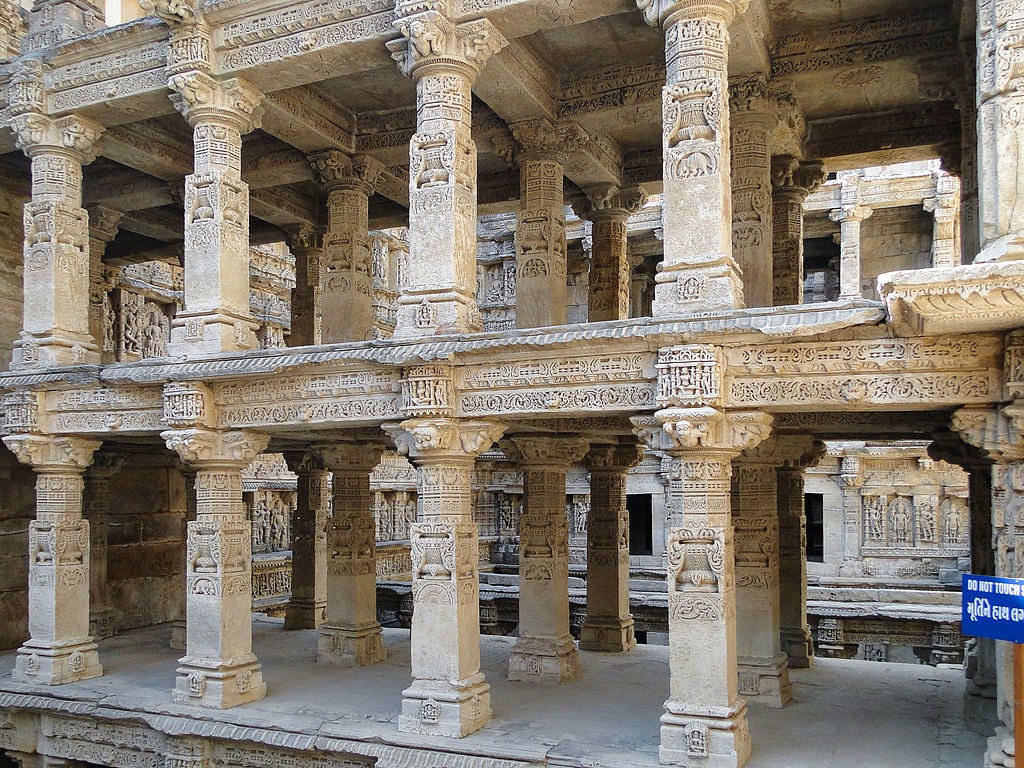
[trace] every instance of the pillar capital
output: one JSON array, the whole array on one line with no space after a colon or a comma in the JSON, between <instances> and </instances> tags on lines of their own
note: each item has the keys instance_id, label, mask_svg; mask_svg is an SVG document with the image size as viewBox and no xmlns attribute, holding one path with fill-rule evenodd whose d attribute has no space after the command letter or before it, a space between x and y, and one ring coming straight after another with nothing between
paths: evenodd
<instances>
[{"instance_id":1,"label":"pillar capital","mask_svg":"<svg viewBox=\"0 0 1024 768\"><path fill-rule=\"evenodd\" d=\"M648 200L648 195L640 186L622 187L611 184L601 184L584 190L586 201L578 205L574 205L574 210L580 218L596 221L619 218L625 219L632 215L639 213Z\"/></svg>"},{"instance_id":2,"label":"pillar capital","mask_svg":"<svg viewBox=\"0 0 1024 768\"><path fill-rule=\"evenodd\" d=\"M827 450L825 443L808 435L773 435L754 446L743 451L736 460L742 462L766 464L782 469L799 471L818 463Z\"/></svg>"},{"instance_id":3,"label":"pillar capital","mask_svg":"<svg viewBox=\"0 0 1024 768\"><path fill-rule=\"evenodd\" d=\"M708 19L713 19L727 25L738 15L743 15L749 4L749 0L700 0L696 2L688 2L684 0L636 0L638 8L643 14L646 22L650 25L667 27L680 21Z\"/></svg>"},{"instance_id":4,"label":"pillar capital","mask_svg":"<svg viewBox=\"0 0 1024 768\"><path fill-rule=\"evenodd\" d=\"M764 73L754 72L729 78L729 104L730 112L733 117L755 115L762 116L768 125L773 125L778 119L776 102L769 90L767 77Z\"/></svg>"},{"instance_id":5,"label":"pillar capital","mask_svg":"<svg viewBox=\"0 0 1024 768\"><path fill-rule=\"evenodd\" d=\"M979 448L989 455L994 462L1000 464L1018 462L1024 460L1024 401L1016 401L1000 408L973 407L969 406L956 410L951 419L951 428L960 435L965 442Z\"/></svg>"},{"instance_id":6,"label":"pillar capital","mask_svg":"<svg viewBox=\"0 0 1024 768\"><path fill-rule=\"evenodd\" d=\"M306 223L296 224L287 225L283 228L288 236L287 244L293 253L297 251L309 252L322 250L324 243L325 228Z\"/></svg>"},{"instance_id":7,"label":"pillar capital","mask_svg":"<svg viewBox=\"0 0 1024 768\"><path fill-rule=\"evenodd\" d=\"M397 423L386 424L381 427L393 438L400 452L405 453L412 459L428 462L471 462L476 456L490 448L501 436L505 428L503 424L488 420L460 420L445 418L416 418Z\"/></svg>"},{"instance_id":8,"label":"pillar capital","mask_svg":"<svg viewBox=\"0 0 1024 768\"><path fill-rule=\"evenodd\" d=\"M330 149L312 154L308 158L317 182L328 191L339 189L359 191L368 197L372 195L379 179L385 168L384 164L369 155L358 155L351 157L339 150Z\"/></svg>"},{"instance_id":9,"label":"pillar capital","mask_svg":"<svg viewBox=\"0 0 1024 768\"><path fill-rule=\"evenodd\" d=\"M102 445L101 441L69 436L53 436L37 434L13 434L3 437L3 441L21 463L28 465L40 474L81 473L92 463L94 454Z\"/></svg>"},{"instance_id":10,"label":"pillar capital","mask_svg":"<svg viewBox=\"0 0 1024 768\"><path fill-rule=\"evenodd\" d=\"M169 80L168 85L172 91L171 100L175 107L192 126L203 123L223 125L235 129L241 134L248 133L260 126L262 93L252 84L241 78L219 80L199 70L193 70L173 75Z\"/></svg>"},{"instance_id":11,"label":"pillar capital","mask_svg":"<svg viewBox=\"0 0 1024 768\"><path fill-rule=\"evenodd\" d=\"M249 430L221 431L202 428L169 429L159 433L169 449L177 453L183 463L193 466L201 470L213 467L241 470L253 461L257 455L264 451L269 441L270 436Z\"/></svg>"},{"instance_id":12,"label":"pillar capital","mask_svg":"<svg viewBox=\"0 0 1024 768\"><path fill-rule=\"evenodd\" d=\"M386 44L405 75L418 78L435 71L456 70L474 80L490 57L508 45L508 40L488 19L480 19L456 25L447 13L446 3L424 3L412 0L397 3L394 27L403 37Z\"/></svg>"},{"instance_id":13,"label":"pillar capital","mask_svg":"<svg viewBox=\"0 0 1024 768\"><path fill-rule=\"evenodd\" d=\"M334 472L364 473L369 474L380 461L381 456L387 447L383 437L378 441L342 441L311 446L308 452L318 459L329 470Z\"/></svg>"},{"instance_id":14,"label":"pillar capital","mask_svg":"<svg viewBox=\"0 0 1024 768\"><path fill-rule=\"evenodd\" d=\"M869 218L873 212L872 208L862 205L844 205L839 208L833 209L829 212L829 218L836 223L861 222Z\"/></svg>"},{"instance_id":15,"label":"pillar capital","mask_svg":"<svg viewBox=\"0 0 1024 768\"><path fill-rule=\"evenodd\" d=\"M557 125L544 118L516 122L510 126L514 139L519 146L518 163L540 160L550 160L563 165L576 143L576 132L571 125Z\"/></svg>"},{"instance_id":16,"label":"pillar capital","mask_svg":"<svg viewBox=\"0 0 1024 768\"><path fill-rule=\"evenodd\" d=\"M96 146L104 127L96 121L77 115L70 115L56 119L34 112L29 112L12 117L9 124L14 134L16 145L32 158L42 155L62 155L83 164L90 163L96 156Z\"/></svg>"},{"instance_id":17,"label":"pillar capital","mask_svg":"<svg viewBox=\"0 0 1024 768\"><path fill-rule=\"evenodd\" d=\"M583 463L592 471L605 472L624 472L640 463L644 453L643 447L637 442L615 444L601 443L592 444L583 459Z\"/></svg>"},{"instance_id":18,"label":"pillar capital","mask_svg":"<svg viewBox=\"0 0 1024 768\"><path fill-rule=\"evenodd\" d=\"M828 175L821 160L802 160L792 155L777 155L772 157L771 181L775 192L799 195L802 199L818 190Z\"/></svg>"},{"instance_id":19,"label":"pillar capital","mask_svg":"<svg viewBox=\"0 0 1024 768\"><path fill-rule=\"evenodd\" d=\"M517 435L506 438L501 444L502 449L510 458L521 466L534 468L541 467L549 467L553 469L563 469L573 463L580 461L586 454L589 446L587 441L575 436L549 436Z\"/></svg>"},{"instance_id":20,"label":"pillar capital","mask_svg":"<svg viewBox=\"0 0 1024 768\"><path fill-rule=\"evenodd\" d=\"M722 411L709 406L686 408L669 408L658 411L651 417L632 417L631 421L634 425L634 433L649 447L671 453L710 452L738 454L742 451L754 447L771 433L772 415L758 411Z\"/></svg>"}]
</instances>

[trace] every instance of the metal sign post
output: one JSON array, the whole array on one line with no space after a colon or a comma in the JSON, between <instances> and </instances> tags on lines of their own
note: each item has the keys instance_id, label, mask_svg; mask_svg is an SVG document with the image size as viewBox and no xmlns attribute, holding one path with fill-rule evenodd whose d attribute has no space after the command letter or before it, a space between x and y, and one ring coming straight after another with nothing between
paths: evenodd
<instances>
[{"instance_id":1,"label":"metal sign post","mask_svg":"<svg viewBox=\"0 0 1024 768\"><path fill-rule=\"evenodd\" d=\"M1024 580L964 574L962 578L962 611L961 634L969 636L992 638L1013 643L1013 686L1014 750L1015 759L1024 753L1018 750L1024 747Z\"/></svg>"}]
</instances>

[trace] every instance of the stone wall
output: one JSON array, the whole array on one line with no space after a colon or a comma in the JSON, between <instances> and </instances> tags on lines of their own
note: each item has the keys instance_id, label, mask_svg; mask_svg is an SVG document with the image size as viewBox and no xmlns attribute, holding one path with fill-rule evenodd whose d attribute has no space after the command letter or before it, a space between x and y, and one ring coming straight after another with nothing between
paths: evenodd
<instances>
[{"instance_id":1,"label":"stone wall","mask_svg":"<svg viewBox=\"0 0 1024 768\"><path fill-rule=\"evenodd\" d=\"M126 465L110 482L108 581L111 606L115 609L114 624L118 631L157 624L176 619L183 615L184 595L182 570L184 563L183 527L186 504L184 475L161 458L134 454Z\"/></svg>"},{"instance_id":2,"label":"stone wall","mask_svg":"<svg viewBox=\"0 0 1024 768\"><path fill-rule=\"evenodd\" d=\"M0 190L0 370L6 370L10 364L13 343L18 337L22 324L22 234L23 228L20 218L21 204L25 201L5 190Z\"/></svg>"},{"instance_id":3,"label":"stone wall","mask_svg":"<svg viewBox=\"0 0 1024 768\"><path fill-rule=\"evenodd\" d=\"M878 299L876 280L878 275L897 270L930 268L932 264L933 215L924 210L919 204L875 210L872 216L861 224L861 272L862 294L865 298Z\"/></svg>"},{"instance_id":4,"label":"stone wall","mask_svg":"<svg viewBox=\"0 0 1024 768\"><path fill-rule=\"evenodd\" d=\"M35 514L34 476L32 471L20 464L6 447L0 447L0 537L0 615L3 619L0 623L0 649L16 648L28 635L27 628L28 611L27 598L27 534L29 521Z\"/></svg>"}]
</instances>

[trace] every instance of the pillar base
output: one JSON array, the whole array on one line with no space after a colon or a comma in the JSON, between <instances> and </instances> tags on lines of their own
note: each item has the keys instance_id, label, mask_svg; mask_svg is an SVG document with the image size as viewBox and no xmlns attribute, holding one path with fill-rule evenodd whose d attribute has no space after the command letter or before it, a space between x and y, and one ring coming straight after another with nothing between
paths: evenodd
<instances>
[{"instance_id":1,"label":"pillar base","mask_svg":"<svg viewBox=\"0 0 1024 768\"><path fill-rule=\"evenodd\" d=\"M813 639L807 627L801 628L783 628L781 634L783 651L787 656L789 668L809 668L813 666L814 654L814 648Z\"/></svg>"},{"instance_id":2,"label":"pillar base","mask_svg":"<svg viewBox=\"0 0 1024 768\"><path fill-rule=\"evenodd\" d=\"M215 660L198 659L186 656L179 660L178 676L171 697L175 703L188 704L215 709L225 709L262 699L266 696L266 686L262 679L261 666L253 654L227 661L223 664L217 664Z\"/></svg>"},{"instance_id":3,"label":"pillar base","mask_svg":"<svg viewBox=\"0 0 1024 768\"><path fill-rule=\"evenodd\" d=\"M652 315L656 318L668 318L685 316L700 312L740 308L744 307L742 282L737 264L731 256L723 255L716 259L708 259L692 266L676 265L669 270L659 272L656 277L655 298L652 304Z\"/></svg>"},{"instance_id":4,"label":"pillar base","mask_svg":"<svg viewBox=\"0 0 1024 768\"><path fill-rule=\"evenodd\" d=\"M570 635L563 638L519 638L512 651L509 662L508 679L512 681L526 681L564 683L574 679L580 672L578 654L575 643Z\"/></svg>"},{"instance_id":5,"label":"pillar base","mask_svg":"<svg viewBox=\"0 0 1024 768\"><path fill-rule=\"evenodd\" d=\"M285 630L309 629L318 629L324 621L326 606L326 601L301 601L291 600L287 606L284 624Z\"/></svg>"},{"instance_id":6,"label":"pillar base","mask_svg":"<svg viewBox=\"0 0 1024 768\"><path fill-rule=\"evenodd\" d=\"M108 606L95 606L91 606L89 620L89 630L92 637L98 640L110 637L115 634L114 617L114 612L112 608Z\"/></svg>"},{"instance_id":7,"label":"pillar base","mask_svg":"<svg viewBox=\"0 0 1024 768\"><path fill-rule=\"evenodd\" d=\"M1001 726L996 729L995 735L988 739L985 755L983 761L983 768L1014 768L1015 762L1013 733Z\"/></svg>"},{"instance_id":8,"label":"pillar base","mask_svg":"<svg viewBox=\"0 0 1024 768\"><path fill-rule=\"evenodd\" d=\"M171 634L169 642L169 647L173 650L179 650L184 651L187 647L187 623L183 620L178 620L171 623Z\"/></svg>"},{"instance_id":9,"label":"pillar base","mask_svg":"<svg viewBox=\"0 0 1024 768\"><path fill-rule=\"evenodd\" d=\"M99 661L97 646L90 638L85 638L75 644L52 646L37 644L30 640L19 648L12 675L14 681L28 684L53 686L95 678L103 675L103 669Z\"/></svg>"},{"instance_id":10,"label":"pillar base","mask_svg":"<svg viewBox=\"0 0 1024 768\"><path fill-rule=\"evenodd\" d=\"M190 355L251 350L259 347L255 332L260 326L250 318L224 313L194 314L179 313L172 322L170 342L168 346L168 355L173 356Z\"/></svg>"},{"instance_id":11,"label":"pillar base","mask_svg":"<svg viewBox=\"0 0 1024 768\"><path fill-rule=\"evenodd\" d=\"M746 712L746 702L741 699L733 708L688 707L671 701L666 702L666 711L661 718L661 745L659 751L660 762L665 765L699 766L703 768L738 768L746 763L750 755L751 747Z\"/></svg>"},{"instance_id":12,"label":"pillar base","mask_svg":"<svg viewBox=\"0 0 1024 768\"><path fill-rule=\"evenodd\" d=\"M633 618L623 619L592 617L588 615L581 629L580 634L579 648L583 650L605 652L622 652L632 650L637 646L634 631L634 622Z\"/></svg>"},{"instance_id":13,"label":"pillar base","mask_svg":"<svg viewBox=\"0 0 1024 768\"><path fill-rule=\"evenodd\" d=\"M10 370L62 367L80 365L100 365L100 351L91 336L80 336L75 334L35 336L23 331L19 340L15 342L10 366Z\"/></svg>"},{"instance_id":14,"label":"pillar base","mask_svg":"<svg viewBox=\"0 0 1024 768\"><path fill-rule=\"evenodd\" d=\"M319 629L321 634L318 640L318 662L341 666L362 666L382 662L385 658L382 636L382 629L379 624L373 624L363 628L354 629L322 624Z\"/></svg>"},{"instance_id":15,"label":"pillar base","mask_svg":"<svg viewBox=\"0 0 1024 768\"><path fill-rule=\"evenodd\" d=\"M398 731L406 733L428 734L455 738L460 738L483 728L492 716L489 691L490 687L481 672L461 681L419 680L403 692L402 710L399 718Z\"/></svg>"},{"instance_id":16,"label":"pillar base","mask_svg":"<svg viewBox=\"0 0 1024 768\"><path fill-rule=\"evenodd\" d=\"M464 295L456 291L445 291L429 294L408 294L399 298L396 314L396 324L392 339L421 337L427 335L474 332L482 330L482 321L473 297Z\"/></svg>"},{"instance_id":17,"label":"pillar base","mask_svg":"<svg viewBox=\"0 0 1024 768\"><path fill-rule=\"evenodd\" d=\"M787 656L781 653L773 659L767 658L741 657L737 664L739 680L739 694L760 704L778 708L783 707L792 700L792 691L788 675Z\"/></svg>"}]
</instances>

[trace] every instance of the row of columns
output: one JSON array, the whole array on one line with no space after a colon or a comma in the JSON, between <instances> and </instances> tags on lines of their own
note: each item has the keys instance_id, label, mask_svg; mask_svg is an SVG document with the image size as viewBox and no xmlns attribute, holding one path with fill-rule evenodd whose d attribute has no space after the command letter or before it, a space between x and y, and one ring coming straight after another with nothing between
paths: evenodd
<instances>
[{"instance_id":1,"label":"row of columns","mask_svg":"<svg viewBox=\"0 0 1024 768\"><path fill-rule=\"evenodd\" d=\"M672 695L662 724L666 760L684 749L731 753L742 762L747 736L738 685L745 667L763 667L763 678L785 678L779 587L775 472L795 473L813 452L807 439L746 457L737 467L753 464L764 481L730 490L733 461L771 429L766 414L670 410L634 420L641 439L671 456L668 559ZM502 435L499 423L431 416L384 427L417 466L419 514L412 531L413 590L412 683L403 694L400 730L458 737L479 729L489 719L489 687L480 670L476 526L471 521L470 475L475 458ZM588 613L580 645L588 650L625 651L635 646L628 596L628 518L625 508L625 475L641 456L636 443L588 441L577 436L514 436L501 444L524 467L525 501L521 533L520 633L509 662L509 679L568 681L579 671L576 646L568 632L568 534L564 516L565 470L580 459L591 469L592 487L588 559ZM187 635L173 694L177 701L220 709L264 697L266 689L250 640L251 560L249 526L242 500L242 471L267 444L267 436L248 431L218 431L201 423L209 417L209 392L199 383L169 388L162 437L194 474L195 519L188 522L186 547ZM379 662L384 656L375 603L375 554L369 478L385 444L364 441L316 446L286 456L299 477L300 504L295 526L294 597L286 618L289 627L319 626L318 656L323 660L348 665ZM30 533L30 639L19 651L14 677L23 682L59 684L102 674L89 629L89 525L82 517L82 477L100 443L77 438L18 433L4 440L36 472L39 513ZM799 520L799 488L786 497L790 517ZM764 700L782 705L781 691L761 682ZM760 562L751 557L750 532L757 527ZM807 638L804 618L791 616L798 637ZM333 475L331 513L325 500L328 471ZM784 527L799 546L800 524ZM691 439L693 429L714 438ZM737 647L737 623L746 644ZM787 580L783 590L803 589ZM807 660L807 643L798 654Z\"/></svg>"},{"instance_id":2,"label":"row of columns","mask_svg":"<svg viewBox=\"0 0 1024 768\"><path fill-rule=\"evenodd\" d=\"M728 25L736 11L729 0L689 7L681 2L640 2L650 21L666 27L669 80L665 92L665 260L653 309L655 316L671 317L701 309L742 306L745 283L749 305L771 304L773 235L768 132L772 121L762 76L732 87L737 118L732 149L735 173L730 173L729 82L726 76ZM410 149L410 264L397 314L396 337L480 329L475 297L477 151L471 135L471 90L482 65L508 42L486 19L455 25L441 10L400 9L396 25L403 38L388 44L405 73L416 81L418 118ZM194 171L185 182L185 307L172 322L170 351L175 354L235 351L257 347L248 294L248 188L241 179L241 137L259 126L262 93L243 78L218 78L189 41L210 33L200 21L171 16L172 47L189 54L176 58L169 81L173 103L193 128ZM26 210L27 222L24 333L14 363L28 368L99 361L94 328L90 329L84 276L90 272L88 215L81 206L81 165L90 161L103 127L77 115L54 120L46 116L29 69L22 73L10 123L20 145L33 159L33 197ZM294 344L362 340L373 336L372 279L367 235L368 201L384 168L372 157L328 150L310 155L314 175L328 197L322 228L297 227L291 237L297 260ZM566 278L563 174L573 133L542 119L514 124L522 187L517 229L518 324L524 328L564 323ZM614 320L629 317L625 219L644 202L641 190L607 185L586 190L594 223L594 266L591 278L591 320Z\"/></svg>"}]
</instances>

